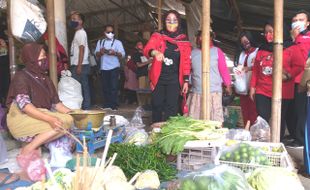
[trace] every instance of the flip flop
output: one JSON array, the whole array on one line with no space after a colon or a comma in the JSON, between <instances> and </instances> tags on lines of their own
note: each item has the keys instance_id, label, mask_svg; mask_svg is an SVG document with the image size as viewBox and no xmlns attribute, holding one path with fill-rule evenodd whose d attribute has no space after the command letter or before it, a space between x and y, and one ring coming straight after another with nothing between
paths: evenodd
<instances>
[{"instance_id":1,"label":"flip flop","mask_svg":"<svg viewBox=\"0 0 310 190\"><path fill-rule=\"evenodd\" d=\"M8 175L6 176L5 177L0 183L0 187L5 186L3 185L8 185L16 182L20 180L20 178L17 174L17 178L11 181L12 182L5 183L8 181L15 175L11 173L4 173Z\"/></svg>"},{"instance_id":2,"label":"flip flop","mask_svg":"<svg viewBox=\"0 0 310 190\"><path fill-rule=\"evenodd\" d=\"M10 173L8 168L1 168L0 171L0 173Z\"/></svg>"}]
</instances>

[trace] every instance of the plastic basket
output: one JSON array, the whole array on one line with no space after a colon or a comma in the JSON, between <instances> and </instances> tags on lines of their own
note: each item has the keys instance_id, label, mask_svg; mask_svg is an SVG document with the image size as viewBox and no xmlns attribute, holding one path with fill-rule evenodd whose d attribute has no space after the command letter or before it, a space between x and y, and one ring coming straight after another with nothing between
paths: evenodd
<instances>
[{"instance_id":1,"label":"plastic basket","mask_svg":"<svg viewBox=\"0 0 310 190\"><path fill-rule=\"evenodd\" d=\"M263 151L270 163L270 165L264 165L249 163L245 163L229 161L225 161L219 160L220 165L221 164L226 164L230 166L236 167L240 169L244 172L250 172L256 169L257 168L276 167L280 167L288 169L292 171L294 170L293 164L290 161L289 156L283 144L281 143L275 143L255 142L244 142L256 148L269 148L270 151L274 148L280 148L284 151L280 152ZM220 155L216 157L220 159Z\"/></svg>"},{"instance_id":2,"label":"plastic basket","mask_svg":"<svg viewBox=\"0 0 310 190\"><path fill-rule=\"evenodd\" d=\"M185 148L184 151L177 156L177 168L178 170L187 171L193 171L199 169L203 166L207 165L208 164L218 164L218 159L220 148L224 143L224 141L189 141L185 144Z\"/></svg>"}]
</instances>

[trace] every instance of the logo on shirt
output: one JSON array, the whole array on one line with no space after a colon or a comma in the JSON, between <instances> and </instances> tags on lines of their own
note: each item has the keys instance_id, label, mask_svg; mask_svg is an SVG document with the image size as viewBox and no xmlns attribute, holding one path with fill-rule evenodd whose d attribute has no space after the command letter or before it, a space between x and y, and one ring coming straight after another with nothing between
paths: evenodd
<instances>
[{"instance_id":1,"label":"logo on shirt","mask_svg":"<svg viewBox=\"0 0 310 190\"><path fill-rule=\"evenodd\" d=\"M164 58L164 62L166 66L174 65L173 64L173 60L168 58Z\"/></svg>"},{"instance_id":2,"label":"logo on shirt","mask_svg":"<svg viewBox=\"0 0 310 190\"><path fill-rule=\"evenodd\" d=\"M273 75L272 74L272 69L273 71L272 67L268 66L262 68L262 73L267 76Z\"/></svg>"}]
</instances>

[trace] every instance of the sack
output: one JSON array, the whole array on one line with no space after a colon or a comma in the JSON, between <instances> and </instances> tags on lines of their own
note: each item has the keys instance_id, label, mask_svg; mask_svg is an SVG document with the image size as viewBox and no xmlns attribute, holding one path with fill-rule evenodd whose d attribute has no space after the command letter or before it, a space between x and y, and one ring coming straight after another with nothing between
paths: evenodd
<instances>
[{"instance_id":1,"label":"sack","mask_svg":"<svg viewBox=\"0 0 310 190\"><path fill-rule=\"evenodd\" d=\"M252 141L269 142L270 142L270 128L268 122L262 118L263 117L258 116L256 122L251 126L250 131L252 137Z\"/></svg>"},{"instance_id":2,"label":"sack","mask_svg":"<svg viewBox=\"0 0 310 190\"><path fill-rule=\"evenodd\" d=\"M181 106L183 115L186 114L188 114L189 110L187 103L187 98L185 93L183 93L182 96L183 97Z\"/></svg>"},{"instance_id":3,"label":"sack","mask_svg":"<svg viewBox=\"0 0 310 190\"><path fill-rule=\"evenodd\" d=\"M63 136L63 137L49 143L48 143L47 147L49 148L51 157L50 160L50 166L53 167L57 167L62 168L66 166L67 161L71 160L73 156L72 157L71 148L73 144L73 141L69 138L67 136Z\"/></svg>"},{"instance_id":4,"label":"sack","mask_svg":"<svg viewBox=\"0 0 310 190\"><path fill-rule=\"evenodd\" d=\"M11 16L10 14L11 22L11 29L13 36L20 40L24 42L37 42L46 30L47 26L47 24L44 18L43 12L38 1L36 0L11 0L11 11L10 9Z\"/></svg>"},{"instance_id":5,"label":"sack","mask_svg":"<svg viewBox=\"0 0 310 190\"><path fill-rule=\"evenodd\" d=\"M58 84L58 94L60 99L63 103L66 106L71 109L81 109L82 104L83 100L81 85L78 81L71 77L71 73L69 70L65 70L61 72L61 76L62 75L59 83Z\"/></svg>"}]
</instances>

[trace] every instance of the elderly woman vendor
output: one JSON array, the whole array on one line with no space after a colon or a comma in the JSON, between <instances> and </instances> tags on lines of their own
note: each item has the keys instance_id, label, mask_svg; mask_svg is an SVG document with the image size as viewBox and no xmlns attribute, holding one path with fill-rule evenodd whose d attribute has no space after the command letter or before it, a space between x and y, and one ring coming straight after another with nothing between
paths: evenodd
<instances>
[{"instance_id":1,"label":"elderly woman vendor","mask_svg":"<svg viewBox=\"0 0 310 190\"><path fill-rule=\"evenodd\" d=\"M42 145L62 136L64 134L56 128L62 127L69 130L73 123L73 118L66 113L72 111L62 104L59 99L57 92L51 80L47 74L48 68L48 64L45 51L42 45L35 43L28 43L22 49L21 54L21 58L25 66L24 69L16 73L10 86L7 101L7 106L9 107L9 111L7 118L8 127L13 137L21 141L29 143L21 150L19 157L23 157L38 149Z\"/></svg>"}]
</instances>

